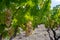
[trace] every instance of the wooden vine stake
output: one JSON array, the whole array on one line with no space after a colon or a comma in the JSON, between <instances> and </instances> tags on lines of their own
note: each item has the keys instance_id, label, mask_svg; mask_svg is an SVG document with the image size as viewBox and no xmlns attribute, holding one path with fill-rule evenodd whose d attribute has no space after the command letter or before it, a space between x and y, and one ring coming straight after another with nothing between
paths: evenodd
<instances>
[{"instance_id":1,"label":"wooden vine stake","mask_svg":"<svg viewBox=\"0 0 60 40\"><path fill-rule=\"evenodd\" d=\"M29 20L26 24L26 36L27 36L31 35L33 31L32 22L30 21Z\"/></svg>"},{"instance_id":2,"label":"wooden vine stake","mask_svg":"<svg viewBox=\"0 0 60 40\"><path fill-rule=\"evenodd\" d=\"M13 35L14 29L13 27L12 29L11 22L12 21L11 10L10 9L6 9L5 14L6 14L5 19L5 24L6 24L9 37L11 37Z\"/></svg>"},{"instance_id":3,"label":"wooden vine stake","mask_svg":"<svg viewBox=\"0 0 60 40\"><path fill-rule=\"evenodd\" d=\"M5 23L7 27L9 27L11 23L11 10L10 9L6 9L5 14L6 14L5 19L6 17Z\"/></svg>"}]
</instances>

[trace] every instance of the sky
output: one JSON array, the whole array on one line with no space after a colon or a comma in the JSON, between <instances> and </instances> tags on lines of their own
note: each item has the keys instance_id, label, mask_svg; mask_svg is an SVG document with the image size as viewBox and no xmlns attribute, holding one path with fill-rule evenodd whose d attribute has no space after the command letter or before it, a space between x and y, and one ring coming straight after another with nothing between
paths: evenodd
<instances>
[{"instance_id":1,"label":"sky","mask_svg":"<svg viewBox=\"0 0 60 40\"><path fill-rule=\"evenodd\" d=\"M59 4L60 4L60 0L52 0L51 7L52 8Z\"/></svg>"}]
</instances>

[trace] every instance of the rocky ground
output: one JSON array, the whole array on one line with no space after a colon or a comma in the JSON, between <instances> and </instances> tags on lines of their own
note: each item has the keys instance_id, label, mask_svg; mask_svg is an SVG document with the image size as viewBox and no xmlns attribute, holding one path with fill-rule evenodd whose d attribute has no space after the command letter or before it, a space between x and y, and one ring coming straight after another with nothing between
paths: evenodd
<instances>
[{"instance_id":1,"label":"rocky ground","mask_svg":"<svg viewBox=\"0 0 60 40\"><path fill-rule=\"evenodd\" d=\"M38 25L38 28L35 29L32 35L31 35L27 37L23 36L25 35L23 31L22 33L17 35L13 40L51 40L47 31L45 30L47 30L43 24L42 25ZM52 31L50 31L50 36L54 39L52 40L56 40L53 38L53 34ZM56 32L58 37L60 34L60 30L57 30ZM59 38L59 40L60 40L60 39Z\"/></svg>"}]
</instances>

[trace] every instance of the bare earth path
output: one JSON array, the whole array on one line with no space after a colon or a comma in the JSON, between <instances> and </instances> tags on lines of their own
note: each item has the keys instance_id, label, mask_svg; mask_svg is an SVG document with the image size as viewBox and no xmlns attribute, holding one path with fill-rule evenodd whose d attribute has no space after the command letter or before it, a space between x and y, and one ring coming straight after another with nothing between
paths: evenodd
<instances>
[{"instance_id":1,"label":"bare earth path","mask_svg":"<svg viewBox=\"0 0 60 40\"><path fill-rule=\"evenodd\" d=\"M24 34L23 33L19 35L18 35L12 40L50 40L49 36L44 26L45 25L39 25L38 28L35 29L32 35L28 36L29 37L24 37Z\"/></svg>"},{"instance_id":2,"label":"bare earth path","mask_svg":"<svg viewBox=\"0 0 60 40\"><path fill-rule=\"evenodd\" d=\"M27 37L23 36L26 34L23 32L15 37L13 40L50 40L50 38L48 32L45 30L47 30L43 24L37 26L39 27L35 29L32 35L31 35ZM50 29L50 35L53 39L54 40L55 40L53 36L54 35L52 31ZM59 30L56 31L58 37L59 35L60 37L60 27ZM59 38L59 40L60 40L60 39Z\"/></svg>"}]
</instances>

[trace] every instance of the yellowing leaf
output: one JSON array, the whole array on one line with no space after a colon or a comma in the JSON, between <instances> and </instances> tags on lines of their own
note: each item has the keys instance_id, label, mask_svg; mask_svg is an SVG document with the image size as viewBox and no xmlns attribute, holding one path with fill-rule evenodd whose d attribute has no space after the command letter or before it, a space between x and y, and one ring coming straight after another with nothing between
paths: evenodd
<instances>
[{"instance_id":1,"label":"yellowing leaf","mask_svg":"<svg viewBox=\"0 0 60 40\"><path fill-rule=\"evenodd\" d=\"M14 23L17 23L17 19L15 17L12 21L12 25Z\"/></svg>"},{"instance_id":2,"label":"yellowing leaf","mask_svg":"<svg viewBox=\"0 0 60 40\"><path fill-rule=\"evenodd\" d=\"M26 3L29 4L31 7L35 5L31 0Z\"/></svg>"},{"instance_id":3,"label":"yellowing leaf","mask_svg":"<svg viewBox=\"0 0 60 40\"><path fill-rule=\"evenodd\" d=\"M25 16L26 20L30 20L33 21L33 16L30 15L28 11L26 15L25 13Z\"/></svg>"}]
</instances>

